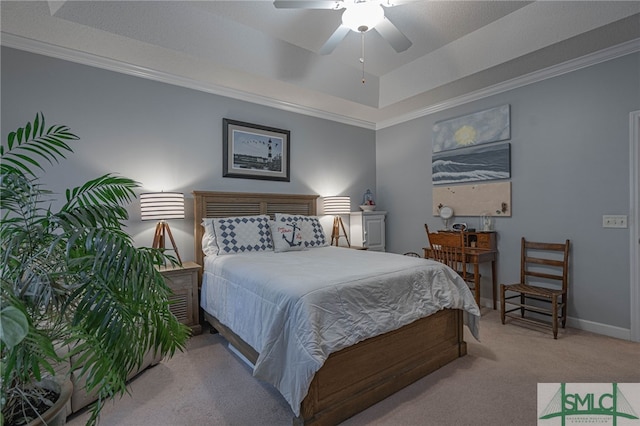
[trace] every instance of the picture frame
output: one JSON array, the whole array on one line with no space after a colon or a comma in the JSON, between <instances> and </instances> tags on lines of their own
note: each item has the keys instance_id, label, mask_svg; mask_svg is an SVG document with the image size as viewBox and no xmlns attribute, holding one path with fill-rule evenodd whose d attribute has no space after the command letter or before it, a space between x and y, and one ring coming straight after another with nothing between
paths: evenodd
<instances>
[{"instance_id":1,"label":"picture frame","mask_svg":"<svg viewBox=\"0 0 640 426\"><path fill-rule=\"evenodd\" d=\"M223 117L223 177L280 181L290 182L290 131L229 119Z\"/></svg>"}]
</instances>

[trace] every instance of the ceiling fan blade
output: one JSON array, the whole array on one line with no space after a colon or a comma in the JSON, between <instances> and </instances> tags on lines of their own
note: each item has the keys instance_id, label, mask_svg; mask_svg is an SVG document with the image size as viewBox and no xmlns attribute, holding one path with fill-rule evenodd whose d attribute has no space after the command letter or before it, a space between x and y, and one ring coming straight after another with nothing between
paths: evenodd
<instances>
[{"instance_id":1,"label":"ceiling fan blade","mask_svg":"<svg viewBox=\"0 0 640 426\"><path fill-rule=\"evenodd\" d=\"M385 7L390 7L397 6L410 3L414 3L417 1L415 0L381 0L380 4Z\"/></svg>"},{"instance_id":2,"label":"ceiling fan blade","mask_svg":"<svg viewBox=\"0 0 640 426\"><path fill-rule=\"evenodd\" d=\"M341 24L329 38L321 48L319 51L319 55L326 55L331 53L336 47L346 36L350 30L347 26Z\"/></svg>"},{"instance_id":3,"label":"ceiling fan blade","mask_svg":"<svg viewBox=\"0 0 640 426\"><path fill-rule=\"evenodd\" d=\"M273 2L275 7L279 9L323 9L338 10L344 8L344 5L342 1L335 0L323 1L309 1L301 0L295 1L281 0L277 0Z\"/></svg>"},{"instance_id":4,"label":"ceiling fan blade","mask_svg":"<svg viewBox=\"0 0 640 426\"><path fill-rule=\"evenodd\" d=\"M399 53L404 51L408 49L412 44L412 43L390 20L385 17L382 21L375 26L375 28L380 34L383 38L387 40L392 47Z\"/></svg>"}]
</instances>

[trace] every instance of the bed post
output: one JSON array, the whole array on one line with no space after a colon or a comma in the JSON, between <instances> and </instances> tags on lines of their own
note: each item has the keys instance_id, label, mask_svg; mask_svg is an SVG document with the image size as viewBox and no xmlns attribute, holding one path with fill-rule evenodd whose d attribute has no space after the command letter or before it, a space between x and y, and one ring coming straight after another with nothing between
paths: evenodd
<instances>
[{"instance_id":1,"label":"bed post","mask_svg":"<svg viewBox=\"0 0 640 426\"><path fill-rule=\"evenodd\" d=\"M464 340L464 310L458 309L454 311L458 314L456 319L458 326L458 342L459 352L458 356L461 357L467 355L467 344Z\"/></svg>"}]
</instances>

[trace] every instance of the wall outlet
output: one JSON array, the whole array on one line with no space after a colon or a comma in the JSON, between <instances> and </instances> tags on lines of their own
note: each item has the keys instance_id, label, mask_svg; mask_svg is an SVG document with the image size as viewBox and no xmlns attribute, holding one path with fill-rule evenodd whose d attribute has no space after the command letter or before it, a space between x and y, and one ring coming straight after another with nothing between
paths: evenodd
<instances>
[{"instance_id":1,"label":"wall outlet","mask_svg":"<svg viewBox=\"0 0 640 426\"><path fill-rule=\"evenodd\" d=\"M603 215L603 228L627 228L627 215Z\"/></svg>"}]
</instances>

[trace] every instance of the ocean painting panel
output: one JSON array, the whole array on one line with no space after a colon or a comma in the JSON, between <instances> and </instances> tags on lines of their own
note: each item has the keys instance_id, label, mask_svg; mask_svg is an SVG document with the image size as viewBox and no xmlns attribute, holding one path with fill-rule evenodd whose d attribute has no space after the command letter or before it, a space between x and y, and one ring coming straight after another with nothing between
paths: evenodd
<instances>
[{"instance_id":1,"label":"ocean painting panel","mask_svg":"<svg viewBox=\"0 0 640 426\"><path fill-rule=\"evenodd\" d=\"M480 144L502 141L510 138L510 105L507 104L460 117L450 119L435 123L433 127L433 153L449 150L458 149Z\"/></svg>"},{"instance_id":2,"label":"ocean painting panel","mask_svg":"<svg viewBox=\"0 0 640 426\"><path fill-rule=\"evenodd\" d=\"M510 143L501 143L499 144L476 146L464 149L448 151L432 155L432 184L445 184L502 179L510 178Z\"/></svg>"}]
</instances>

